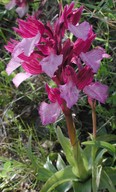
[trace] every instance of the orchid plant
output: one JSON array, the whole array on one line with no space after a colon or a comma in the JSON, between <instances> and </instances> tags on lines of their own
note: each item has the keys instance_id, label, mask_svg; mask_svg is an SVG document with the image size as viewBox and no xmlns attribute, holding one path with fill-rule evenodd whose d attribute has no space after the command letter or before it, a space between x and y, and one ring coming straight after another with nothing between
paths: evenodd
<instances>
[{"instance_id":1,"label":"orchid plant","mask_svg":"<svg viewBox=\"0 0 116 192\"><path fill-rule=\"evenodd\" d=\"M94 77L97 73L100 67L101 60L110 57L101 46L91 49L91 45L96 36L96 35L93 31L92 27L87 21L80 22L81 15L84 7L74 8L74 1L70 5L66 5L63 9L62 3L59 4L60 10L59 17L52 23L48 22L43 24L35 15L31 16L29 14L25 20L18 19L18 28L15 27L14 30L19 37L19 40L10 39L7 45L5 46L6 50L10 52L12 57L6 68L8 75L21 66L22 72L16 74L13 80L14 85L17 87L25 80L35 75L46 74L54 83L54 87L50 87L46 82L46 90L49 100L49 104L43 101L39 107L38 111L43 125L45 125L56 122L56 121L62 112L65 117L68 131L69 139L65 138L59 128L56 129L58 139L62 146L68 162L70 166L66 166L64 162L62 168L57 172L51 173L51 170L43 171L51 177L43 187L42 192L48 192L54 190L62 192L68 191L73 186L74 192L91 192L89 191L97 192L100 186L104 187L104 183L109 179L109 185L105 186L112 192L115 190L110 178L106 176L107 174L102 168L99 163L101 160L103 155L107 150L111 152L112 155L115 150L113 145L107 145L106 149L99 152L98 146L102 147L106 146L104 142L100 143L96 139L96 111L95 113L96 101L104 104L108 96L108 86L96 81ZM81 97L82 92L87 95L88 101L92 109L93 131L92 141L88 143L82 143L88 146L83 151L76 135L76 130L71 111L71 109L78 101ZM101 176L105 175L106 180L101 185ZM65 188L62 183L66 183ZM61 188L57 188L59 184ZM63 162L60 157L60 162ZM84 182L85 187L82 186Z\"/></svg>"}]
</instances>

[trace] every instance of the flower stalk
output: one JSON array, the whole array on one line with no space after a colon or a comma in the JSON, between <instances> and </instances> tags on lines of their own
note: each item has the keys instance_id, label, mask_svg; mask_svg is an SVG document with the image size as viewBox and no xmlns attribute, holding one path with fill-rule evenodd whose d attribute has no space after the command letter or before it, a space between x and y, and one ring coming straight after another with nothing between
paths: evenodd
<instances>
[{"instance_id":1,"label":"flower stalk","mask_svg":"<svg viewBox=\"0 0 116 192\"><path fill-rule=\"evenodd\" d=\"M88 102L92 110L92 117L93 131L93 137L95 140L96 136L96 132L97 128L96 123L96 100L92 100L91 98L88 98Z\"/></svg>"},{"instance_id":2,"label":"flower stalk","mask_svg":"<svg viewBox=\"0 0 116 192\"><path fill-rule=\"evenodd\" d=\"M96 137L96 132L97 128L96 123L96 111L94 106L92 109L92 114L93 128L93 134L94 140Z\"/></svg>"},{"instance_id":3,"label":"flower stalk","mask_svg":"<svg viewBox=\"0 0 116 192\"><path fill-rule=\"evenodd\" d=\"M71 112L70 110L70 113L67 115L65 115L66 122L68 131L68 133L72 147L73 146L76 144L76 131L75 126Z\"/></svg>"}]
</instances>

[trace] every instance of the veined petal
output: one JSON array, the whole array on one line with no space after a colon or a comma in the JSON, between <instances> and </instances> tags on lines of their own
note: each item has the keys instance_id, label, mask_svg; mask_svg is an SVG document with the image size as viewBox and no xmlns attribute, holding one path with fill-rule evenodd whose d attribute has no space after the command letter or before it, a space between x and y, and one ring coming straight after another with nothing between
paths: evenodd
<instances>
[{"instance_id":1,"label":"veined petal","mask_svg":"<svg viewBox=\"0 0 116 192\"><path fill-rule=\"evenodd\" d=\"M71 31L74 35L80 39L84 40L84 41L88 38L89 32L91 28L90 24L89 23L85 21L86 22L84 22L77 26L75 26L70 23L69 22L68 27L69 31Z\"/></svg>"},{"instance_id":2,"label":"veined petal","mask_svg":"<svg viewBox=\"0 0 116 192\"><path fill-rule=\"evenodd\" d=\"M8 44L4 46L7 51L11 53L13 52L13 50L15 47L19 42L11 38L10 37L10 41L8 41Z\"/></svg>"},{"instance_id":3,"label":"veined petal","mask_svg":"<svg viewBox=\"0 0 116 192\"><path fill-rule=\"evenodd\" d=\"M32 60L29 61L31 62L23 62L22 65L23 69L27 72L31 74L36 75L42 73L41 65L38 63L40 62L35 59Z\"/></svg>"},{"instance_id":4,"label":"veined petal","mask_svg":"<svg viewBox=\"0 0 116 192\"><path fill-rule=\"evenodd\" d=\"M48 76L53 77L53 76L55 72L58 68L58 66L62 64L63 59L63 55L61 55L63 54L57 55L53 53L50 54L50 55L41 60L40 64L42 67L42 71L44 71Z\"/></svg>"},{"instance_id":5,"label":"veined petal","mask_svg":"<svg viewBox=\"0 0 116 192\"><path fill-rule=\"evenodd\" d=\"M6 68L6 71L8 75L9 75L22 64L21 63L22 60L18 58L12 58L8 64Z\"/></svg>"},{"instance_id":6,"label":"veined petal","mask_svg":"<svg viewBox=\"0 0 116 192\"><path fill-rule=\"evenodd\" d=\"M80 89L81 90L86 86L90 84L91 84L92 80L93 82L93 77L94 75L92 69L88 66L84 66L86 67L82 67L84 68L82 69L77 73L76 84L79 90Z\"/></svg>"},{"instance_id":7,"label":"veined petal","mask_svg":"<svg viewBox=\"0 0 116 192\"><path fill-rule=\"evenodd\" d=\"M80 54L80 58L81 58L83 62L85 62L86 65L90 66L93 70L94 73L97 73L98 69L99 69L101 60L104 58L108 58L111 56L107 54L106 54L104 49L100 47L98 47L88 52L84 53L83 52Z\"/></svg>"},{"instance_id":8,"label":"veined petal","mask_svg":"<svg viewBox=\"0 0 116 192\"><path fill-rule=\"evenodd\" d=\"M66 101L68 109L69 108L70 108L76 103L79 98L79 92L80 92L77 88L72 81L70 81L64 85L60 85L59 87L61 94L60 93L61 98L62 98Z\"/></svg>"},{"instance_id":9,"label":"veined petal","mask_svg":"<svg viewBox=\"0 0 116 192\"><path fill-rule=\"evenodd\" d=\"M45 102L42 102L39 109L39 113L41 118L42 124L45 125L52 123L54 123L56 121L60 114L61 110L61 109L58 103L57 102L55 103L51 103L49 104Z\"/></svg>"},{"instance_id":10,"label":"veined petal","mask_svg":"<svg viewBox=\"0 0 116 192\"><path fill-rule=\"evenodd\" d=\"M14 85L17 87L24 81L30 77L32 75L29 73L21 73L23 72L19 73L14 77L12 81L13 81Z\"/></svg>"},{"instance_id":11,"label":"veined petal","mask_svg":"<svg viewBox=\"0 0 116 192\"><path fill-rule=\"evenodd\" d=\"M91 98L97 100L102 103L106 103L105 102L108 96L108 86L105 85L98 82L94 82L96 83L92 83L84 88L83 90L85 94L86 94Z\"/></svg>"},{"instance_id":12,"label":"veined petal","mask_svg":"<svg viewBox=\"0 0 116 192\"><path fill-rule=\"evenodd\" d=\"M35 37L29 38L25 38L15 46L15 47L12 54L13 57L17 57L19 55L24 52L24 53L26 56L30 56L34 49L36 44L39 42L40 38L40 36L41 36L39 32L38 33Z\"/></svg>"}]
</instances>

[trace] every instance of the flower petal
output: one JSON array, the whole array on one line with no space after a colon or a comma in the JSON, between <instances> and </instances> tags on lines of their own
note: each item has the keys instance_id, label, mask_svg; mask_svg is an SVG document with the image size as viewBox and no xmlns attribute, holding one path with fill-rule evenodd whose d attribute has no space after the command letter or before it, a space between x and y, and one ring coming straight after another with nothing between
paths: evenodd
<instances>
[{"instance_id":1,"label":"flower petal","mask_svg":"<svg viewBox=\"0 0 116 192\"><path fill-rule=\"evenodd\" d=\"M85 94L87 94L90 98L95 99L102 103L106 103L105 102L108 96L108 86L105 85L98 82L94 82L96 83L92 83L84 88L83 90Z\"/></svg>"},{"instance_id":2,"label":"flower petal","mask_svg":"<svg viewBox=\"0 0 116 192\"><path fill-rule=\"evenodd\" d=\"M6 71L8 75L9 75L22 64L21 63L22 60L18 58L12 58L8 64L6 68Z\"/></svg>"},{"instance_id":3,"label":"flower petal","mask_svg":"<svg viewBox=\"0 0 116 192\"><path fill-rule=\"evenodd\" d=\"M84 53L83 52L80 54L80 58L81 58L83 62L85 62L86 65L90 66L93 70L93 71L95 74L98 70L100 66L100 63L103 58L108 58L111 56L107 54L106 54L104 49L100 47L98 47L88 52Z\"/></svg>"},{"instance_id":4,"label":"flower petal","mask_svg":"<svg viewBox=\"0 0 116 192\"><path fill-rule=\"evenodd\" d=\"M46 124L54 123L57 119L60 114L61 110L61 109L58 103L57 102L55 103L51 103L49 104L45 102L42 102L39 109L39 112L41 119L43 125L48 125Z\"/></svg>"},{"instance_id":5,"label":"flower petal","mask_svg":"<svg viewBox=\"0 0 116 192\"><path fill-rule=\"evenodd\" d=\"M13 57L17 57L19 55L24 52L24 53L26 56L30 56L34 49L36 44L39 42L40 38L40 36L41 36L39 32L38 33L35 37L29 38L25 38L15 46L15 47L12 54Z\"/></svg>"},{"instance_id":6,"label":"flower petal","mask_svg":"<svg viewBox=\"0 0 116 192\"><path fill-rule=\"evenodd\" d=\"M42 67L42 71L44 71L48 76L53 77L53 76L55 72L58 68L58 66L62 64L63 59L63 55L61 55L63 54L57 55L53 53L50 54L50 55L41 60L40 64Z\"/></svg>"},{"instance_id":7,"label":"flower petal","mask_svg":"<svg viewBox=\"0 0 116 192\"><path fill-rule=\"evenodd\" d=\"M61 98L62 98L66 101L68 109L69 108L70 108L76 103L79 98L79 92L80 92L77 88L72 81L70 81L64 85L60 85L59 87L61 94L60 93Z\"/></svg>"},{"instance_id":8,"label":"flower petal","mask_svg":"<svg viewBox=\"0 0 116 192\"><path fill-rule=\"evenodd\" d=\"M18 87L20 84L31 76L31 74L27 73L21 73L23 72L19 73L12 79L14 80L12 80L16 87Z\"/></svg>"},{"instance_id":9,"label":"flower petal","mask_svg":"<svg viewBox=\"0 0 116 192\"><path fill-rule=\"evenodd\" d=\"M84 41L88 38L89 32L91 28L90 24L89 23L85 21L86 22L84 22L77 26L75 26L70 23L69 22L68 27L69 31L71 31L74 35L80 39L84 40Z\"/></svg>"},{"instance_id":10,"label":"flower petal","mask_svg":"<svg viewBox=\"0 0 116 192\"><path fill-rule=\"evenodd\" d=\"M28 5L25 4L25 6L18 7L16 10L16 11L21 19L28 11Z\"/></svg>"}]
</instances>

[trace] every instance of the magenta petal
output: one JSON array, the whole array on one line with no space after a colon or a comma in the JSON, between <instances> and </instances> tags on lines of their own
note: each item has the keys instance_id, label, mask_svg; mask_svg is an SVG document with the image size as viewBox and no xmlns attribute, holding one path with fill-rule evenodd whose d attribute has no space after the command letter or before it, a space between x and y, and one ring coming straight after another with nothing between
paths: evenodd
<instances>
[{"instance_id":1,"label":"magenta petal","mask_svg":"<svg viewBox=\"0 0 116 192\"><path fill-rule=\"evenodd\" d=\"M61 94L60 93L61 98L62 98L66 101L68 109L69 108L70 108L78 101L79 97L79 92L80 92L77 88L72 81L69 82L64 85L61 85L59 86L60 88L59 87Z\"/></svg>"},{"instance_id":2,"label":"magenta petal","mask_svg":"<svg viewBox=\"0 0 116 192\"><path fill-rule=\"evenodd\" d=\"M38 33L35 37L29 38L25 38L15 46L15 47L12 54L14 56L12 57L17 57L19 55L24 52L24 53L26 56L30 56L34 49L36 44L39 42L40 38L40 34L38 31Z\"/></svg>"},{"instance_id":3,"label":"magenta petal","mask_svg":"<svg viewBox=\"0 0 116 192\"><path fill-rule=\"evenodd\" d=\"M97 100L102 103L106 103L105 102L108 96L108 86L105 85L98 82L94 82L96 83L92 83L84 88L83 90L85 94L86 94L91 98Z\"/></svg>"},{"instance_id":4,"label":"magenta petal","mask_svg":"<svg viewBox=\"0 0 116 192\"><path fill-rule=\"evenodd\" d=\"M6 3L5 8L8 10L10 10L15 7L16 3L16 0L11 0L7 5Z\"/></svg>"},{"instance_id":5,"label":"magenta petal","mask_svg":"<svg viewBox=\"0 0 116 192\"><path fill-rule=\"evenodd\" d=\"M6 71L8 75L9 75L22 64L21 63L22 60L18 58L12 58L8 64L6 68Z\"/></svg>"},{"instance_id":6,"label":"magenta petal","mask_svg":"<svg viewBox=\"0 0 116 192\"><path fill-rule=\"evenodd\" d=\"M75 26L70 23L69 22L68 27L69 31L71 31L74 35L80 39L84 40L84 41L88 38L89 32L91 28L91 27L88 22L84 21L86 22L84 22L77 26Z\"/></svg>"},{"instance_id":7,"label":"magenta petal","mask_svg":"<svg viewBox=\"0 0 116 192\"><path fill-rule=\"evenodd\" d=\"M58 103L57 102L55 103L51 103L49 104L45 102L42 102L39 109L39 113L41 118L42 124L45 125L52 123L54 123L56 121L60 114L61 110L61 109Z\"/></svg>"},{"instance_id":8,"label":"magenta petal","mask_svg":"<svg viewBox=\"0 0 116 192\"><path fill-rule=\"evenodd\" d=\"M95 74L98 70L100 66L100 63L103 58L106 58L111 57L107 54L106 54L104 49L100 47L98 47L88 52L84 53L83 52L80 54L80 58L81 58L83 62L85 62L86 65L90 66L93 70L93 71Z\"/></svg>"},{"instance_id":9,"label":"magenta petal","mask_svg":"<svg viewBox=\"0 0 116 192\"><path fill-rule=\"evenodd\" d=\"M53 53L50 54L50 55L41 60L40 64L42 67L42 71L44 71L48 76L53 77L53 76L55 72L58 68L58 66L62 64L63 59L63 55L61 55L63 54L57 55Z\"/></svg>"},{"instance_id":10,"label":"magenta petal","mask_svg":"<svg viewBox=\"0 0 116 192\"><path fill-rule=\"evenodd\" d=\"M28 11L28 5L26 5L24 6L18 7L16 10L16 11L21 19Z\"/></svg>"},{"instance_id":11,"label":"magenta petal","mask_svg":"<svg viewBox=\"0 0 116 192\"><path fill-rule=\"evenodd\" d=\"M20 84L31 76L31 74L27 73L21 73L23 72L19 73L12 79L14 80L12 80L16 87L18 87Z\"/></svg>"}]
</instances>

